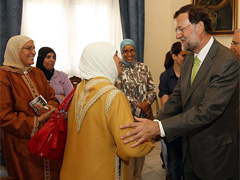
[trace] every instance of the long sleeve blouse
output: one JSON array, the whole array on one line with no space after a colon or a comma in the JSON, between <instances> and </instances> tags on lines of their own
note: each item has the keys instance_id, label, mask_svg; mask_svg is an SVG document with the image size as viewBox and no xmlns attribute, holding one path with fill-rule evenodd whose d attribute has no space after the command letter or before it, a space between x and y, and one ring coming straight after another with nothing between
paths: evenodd
<instances>
[{"instance_id":1,"label":"long sleeve blouse","mask_svg":"<svg viewBox=\"0 0 240 180\"><path fill-rule=\"evenodd\" d=\"M138 102L143 102L147 100L151 103L153 103L156 98L156 92L153 80L150 71L148 67L142 63L135 60L134 60L132 64L131 65L127 65L123 63L122 64L122 71L123 71L121 75L117 80L115 84L118 88L124 92L127 97L128 101L129 100L133 115L137 107Z\"/></svg>"},{"instance_id":2,"label":"long sleeve blouse","mask_svg":"<svg viewBox=\"0 0 240 180\"><path fill-rule=\"evenodd\" d=\"M53 75L49 82L51 87L54 89L55 93L55 96L58 100L60 104L64 99L61 95L64 95L65 97L72 91L73 87L72 83L71 82L68 78L68 75L65 73L64 72L55 70Z\"/></svg>"}]
</instances>

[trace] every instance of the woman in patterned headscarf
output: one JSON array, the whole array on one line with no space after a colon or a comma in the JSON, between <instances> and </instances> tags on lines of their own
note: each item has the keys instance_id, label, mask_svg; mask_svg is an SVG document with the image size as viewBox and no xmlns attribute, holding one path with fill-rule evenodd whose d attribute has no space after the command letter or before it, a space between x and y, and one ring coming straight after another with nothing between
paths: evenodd
<instances>
[{"instance_id":1,"label":"woman in patterned headscarf","mask_svg":"<svg viewBox=\"0 0 240 180\"><path fill-rule=\"evenodd\" d=\"M118 57L116 49L113 45L103 42L89 44L83 51L79 64L80 76L83 80L77 87L68 112L68 132L61 174L61 180L116 180L120 179L125 180L129 180L128 165L128 160L133 157L139 157L144 155L150 151L153 145L150 140L137 148L131 148L130 145L125 146L120 138L125 132L119 129L121 124L133 122L133 120L128 101L123 93L114 86L114 84L119 74L121 74L121 59Z\"/></svg>"},{"instance_id":2,"label":"woman in patterned headscarf","mask_svg":"<svg viewBox=\"0 0 240 180\"><path fill-rule=\"evenodd\" d=\"M134 115L150 119L153 119L152 108L151 110L151 105L156 98L156 92L153 80L150 71L148 67L142 63L138 62L135 58L136 47L134 41L130 39L125 39L120 43L120 48L122 55L122 70L123 72L116 82L116 86L125 93L129 101L131 107L132 115ZM135 179L141 179L142 170L144 163L145 156L140 158L134 158L130 160L130 180Z\"/></svg>"},{"instance_id":3,"label":"woman in patterned headscarf","mask_svg":"<svg viewBox=\"0 0 240 180\"><path fill-rule=\"evenodd\" d=\"M0 93L1 97L0 104L1 138L1 146L4 159L9 176L13 177L19 180L31 180L29 179L40 180L46 179L55 180L59 179L60 168L60 164L31 155L27 148L27 144L32 137L42 125L45 121L49 119L54 112L58 104L57 100L54 95L54 91L50 86L45 77L42 71L31 66L34 62L35 50L34 41L28 37L19 35L9 38L6 48L3 65L0 69ZM40 105L36 106L37 110L36 112L28 103L40 95L42 95L48 103L48 109L46 109Z\"/></svg>"}]
</instances>

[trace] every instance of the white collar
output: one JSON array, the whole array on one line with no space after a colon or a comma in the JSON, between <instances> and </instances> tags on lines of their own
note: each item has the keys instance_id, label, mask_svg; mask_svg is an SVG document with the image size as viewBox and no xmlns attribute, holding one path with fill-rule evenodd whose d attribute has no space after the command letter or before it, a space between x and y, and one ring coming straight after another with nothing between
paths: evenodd
<instances>
[{"instance_id":1,"label":"white collar","mask_svg":"<svg viewBox=\"0 0 240 180\"><path fill-rule=\"evenodd\" d=\"M214 40L215 39L211 36L210 40L208 42L201 50L198 54L194 53L194 57L197 56L200 61L200 66L202 64L204 60L212 45Z\"/></svg>"}]
</instances>

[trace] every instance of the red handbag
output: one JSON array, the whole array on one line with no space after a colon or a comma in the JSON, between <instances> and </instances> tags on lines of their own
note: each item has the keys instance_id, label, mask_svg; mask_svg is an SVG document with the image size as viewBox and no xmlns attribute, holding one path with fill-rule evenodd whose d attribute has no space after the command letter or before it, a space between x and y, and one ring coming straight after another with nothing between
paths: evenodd
<instances>
[{"instance_id":1,"label":"red handbag","mask_svg":"<svg viewBox=\"0 0 240 180\"><path fill-rule=\"evenodd\" d=\"M67 134L67 112L73 96L74 92L76 88L74 88L59 106L55 112L51 117L39 130L31 139L28 143L27 146L28 150L33 154L43 158L55 160L62 162L65 146Z\"/></svg>"}]
</instances>

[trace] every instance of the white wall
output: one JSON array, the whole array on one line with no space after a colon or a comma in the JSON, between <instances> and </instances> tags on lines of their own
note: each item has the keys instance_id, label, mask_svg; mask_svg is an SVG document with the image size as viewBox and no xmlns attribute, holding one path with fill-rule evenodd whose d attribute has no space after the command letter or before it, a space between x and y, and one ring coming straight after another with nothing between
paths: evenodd
<instances>
[{"instance_id":1,"label":"white wall","mask_svg":"<svg viewBox=\"0 0 240 180\"><path fill-rule=\"evenodd\" d=\"M158 93L159 76L164 70L164 65L163 67L166 52L168 51L173 43L177 41L175 37L175 33L174 31L175 27L175 23L173 18L173 14L181 7L187 4L192 3L192 0L146 0L145 3L145 45L144 58L144 62L150 69ZM227 35L225 36L214 36L217 40L226 46L229 47L232 39L232 35ZM240 25L240 12L238 15L238 28ZM238 9L240 9L240 3L238 3Z\"/></svg>"}]
</instances>

